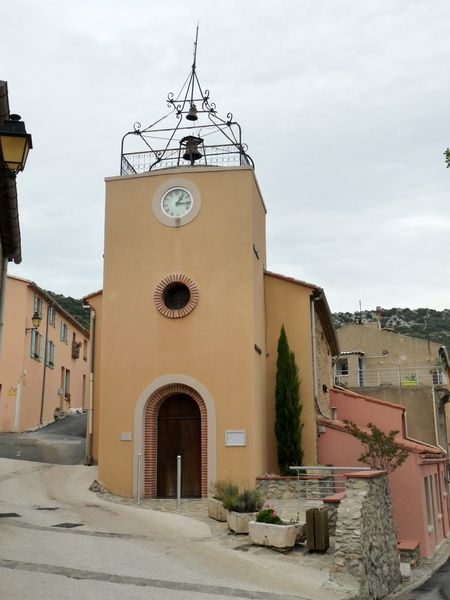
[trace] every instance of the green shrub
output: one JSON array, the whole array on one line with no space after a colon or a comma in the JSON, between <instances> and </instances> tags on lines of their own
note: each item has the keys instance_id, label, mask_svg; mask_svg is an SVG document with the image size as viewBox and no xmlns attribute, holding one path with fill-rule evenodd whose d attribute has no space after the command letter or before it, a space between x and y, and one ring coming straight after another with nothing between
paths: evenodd
<instances>
[{"instance_id":1,"label":"green shrub","mask_svg":"<svg viewBox=\"0 0 450 600\"><path fill-rule=\"evenodd\" d=\"M273 524L281 524L283 523L280 517L276 513L275 509L269 505L265 505L258 513L256 517L257 522Z\"/></svg>"},{"instance_id":2,"label":"green shrub","mask_svg":"<svg viewBox=\"0 0 450 600\"><path fill-rule=\"evenodd\" d=\"M247 489L234 496L231 496L224 500L224 507L228 510L242 513L257 512L262 507L264 500L260 492L255 489Z\"/></svg>"},{"instance_id":3,"label":"green shrub","mask_svg":"<svg viewBox=\"0 0 450 600\"><path fill-rule=\"evenodd\" d=\"M223 479L211 483L210 488L210 495L214 498L220 501L225 502L226 499L232 496L237 496L239 493L239 489L238 485L234 483L231 479Z\"/></svg>"}]
</instances>

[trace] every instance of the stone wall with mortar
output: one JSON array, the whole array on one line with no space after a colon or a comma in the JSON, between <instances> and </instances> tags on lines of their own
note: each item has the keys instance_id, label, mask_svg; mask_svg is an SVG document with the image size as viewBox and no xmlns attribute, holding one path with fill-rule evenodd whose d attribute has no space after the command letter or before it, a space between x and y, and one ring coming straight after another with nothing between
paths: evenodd
<instances>
[{"instance_id":1,"label":"stone wall with mortar","mask_svg":"<svg viewBox=\"0 0 450 600\"><path fill-rule=\"evenodd\" d=\"M334 488L334 480L332 476L305 476L299 480L295 477L283 477L273 475L269 476L264 476L256 478L256 487L267 500L274 499L294 499L299 497L303 499L309 498L314 499L321 499L331 494Z\"/></svg>"},{"instance_id":2,"label":"stone wall with mortar","mask_svg":"<svg viewBox=\"0 0 450 600\"><path fill-rule=\"evenodd\" d=\"M395 528L393 519L387 472L373 471L369 473L351 475L347 477L346 494L340 504L337 514L335 545L335 563L332 569L332 578L337 581L352 576L358 590L358 597L362 600L383 598L397 587L401 580Z\"/></svg>"}]
</instances>

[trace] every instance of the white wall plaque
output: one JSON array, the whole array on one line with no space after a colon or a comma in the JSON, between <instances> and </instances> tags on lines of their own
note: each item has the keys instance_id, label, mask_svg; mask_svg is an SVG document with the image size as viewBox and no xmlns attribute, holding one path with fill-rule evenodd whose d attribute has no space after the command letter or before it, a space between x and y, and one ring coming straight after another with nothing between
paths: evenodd
<instances>
[{"instance_id":1,"label":"white wall plaque","mask_svg":"<svg viewBox=\"0 0 450 600\"><path fill-rule=\"evenodd\" d=\"M120 440L123 441L131 441L132 439L132 433L130 432L121 432L120 436Z\"/></svg>"},{"instance_id":2,"label":"white wall plaque","mask_svg":"<svg viewBox=\"0 0 450 600\"><path fill-rule=\"evenodd\" d=\"M225 430L225 446L246 446L246 430Z\"/></svg>"}]
</instances>

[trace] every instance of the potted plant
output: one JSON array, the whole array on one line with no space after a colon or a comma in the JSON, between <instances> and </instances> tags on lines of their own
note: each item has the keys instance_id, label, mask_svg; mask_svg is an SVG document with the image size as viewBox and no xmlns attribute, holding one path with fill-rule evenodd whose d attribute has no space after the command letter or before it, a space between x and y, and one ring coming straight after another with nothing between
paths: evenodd
<instances>
[{"instance_id":1,"label":"potted plant","mask_svg":"<svg viewBox=\"0 0 450 600\"><path fill-rule=\"evenodd\" d=\"M273 506L265 505L258 513L255 520L249 523L249 534L253 544L283 549L292 548L295 544L305 540L305 524L293 520L289 521L283 520L277 515Z\"/></svg>"},{"instance_id":2,"label":"potted plant","mask_svg":"<svg viewBox=\"0 0 450 600\"><path fill-rule=\"evenodd\" d=\"M256 518L256 514L260 509L264 502L261 493L255 489L246 489L236 495L232 496L224 500L224 507L228 510L227 521L229 529L236 533L248 533L248 523Z\"/></svg>"},{"instance_id":3,"label":"potted plant","mask_svg":"<svg viewBox=\"0 0 450 600\"><path fill-rule=\"evenodd\" d=\"M218 521L225 522L227 521L227 511L223 504L229 497L238 495L239 491L238 485L234 483L229 479L222 480L218 480L210 484L210 494L208 497L208 516Z\"/></svg>"}]
</instances>

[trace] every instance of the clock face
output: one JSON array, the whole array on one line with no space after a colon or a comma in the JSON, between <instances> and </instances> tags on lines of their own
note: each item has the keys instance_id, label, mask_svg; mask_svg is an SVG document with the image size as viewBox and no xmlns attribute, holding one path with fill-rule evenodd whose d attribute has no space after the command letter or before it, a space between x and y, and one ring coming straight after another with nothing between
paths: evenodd
<instances>
[{"instance_id":1,"label":"clock face","mask_svg":"<svg viewBox=\"0 0 450 600\"><path fill-rule=\"evenodd\" d=\"M169 218L180 218L186 215L191 209L193 205L193 198L189 191L184 188L178 187L174 187L167 191L162 198L161 203L162 210Z\"/></svg>"}]
</instances>

